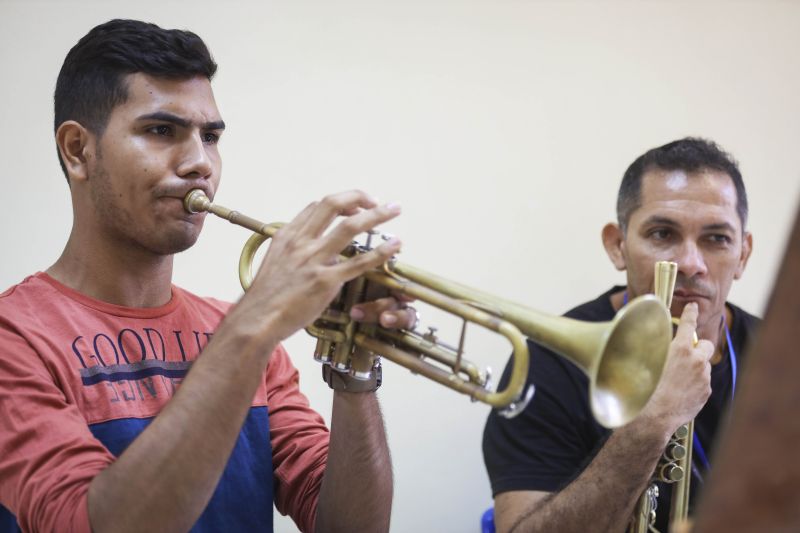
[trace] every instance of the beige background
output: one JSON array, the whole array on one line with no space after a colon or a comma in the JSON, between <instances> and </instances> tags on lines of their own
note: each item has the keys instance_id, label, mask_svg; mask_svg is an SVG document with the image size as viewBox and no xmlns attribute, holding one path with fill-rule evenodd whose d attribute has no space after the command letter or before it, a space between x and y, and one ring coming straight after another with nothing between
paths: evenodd
<instances>
[{"instance_id":1,"label":"beige background","mask_svg":"<svg viewBox=\"0 0 800 533\"><path fill-rule=\"evenodd\" d=\"M797 160L800 117L800 2L493 1L363 2L346 1L182 2L59 2L0 0L0 82L2 187L0 286L6 287L51 264L62 249L71 224L68 191L57 164L52 137L52 93L57 72L68 49L94 25L114 17L142 18L167 27L190 28L205 38L221 67L213 86L228 129L221 146L226 166L219 202L268 220L287 220L310 201L329 192L356 187L403 205L404 215L384 229L404 239L402 260L551 313L559 313L623 280L606 259L598 238L601 226L612 218L617 185L626 166L642 151L684 135L712 137L738 157L750 194L755 250L744 279L734 286L732 299L753 312L762 313L800 196ZM479 516L492 501L479 447L486 408L388 363L381 393L396 475L393 531L477 531ZM240 292L234 270L245 232L211 219L198 245L177 261L175 282L201 294L236 299ZM287 341L313 405L327 417L331 398L310 358L313 342L303 332ZM472 332L469 355L500 370L508 353L507 345ZM291 521L278 516L277 531L295 531ZM441 332L454 336L454 323L445 319ZM430 310L423 318L429 324L438 314Z\"/></svg>"}]
</instances>

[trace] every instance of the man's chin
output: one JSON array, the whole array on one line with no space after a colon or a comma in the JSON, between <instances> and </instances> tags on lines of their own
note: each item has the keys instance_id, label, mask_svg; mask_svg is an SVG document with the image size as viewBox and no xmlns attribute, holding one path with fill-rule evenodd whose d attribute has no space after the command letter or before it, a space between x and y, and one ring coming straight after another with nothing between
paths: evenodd
<instances>
[{"instance_id":1,"label":"man's chin","mask_svg":"<svg viewBox=\"0 0 800 533\"><path fill-rule=\"evenodd\" d=\"M195 232L176 232L169 235L165 235L163 240L158 243L153 243L151 250L161 255L172 255L180 253L192 247L197 241L199 237L199 229Z\"/></svg>"},{"instance_id":2,"label":"man's chin","mask_svg":"<svg viewBox=\"0 0 800 533\"><path fill-rule=\"evenodd\" d=\"M171 246L164 254L170 255L174 255L186 251L194 245L194 241L190 243L177 243Z\"/></svg>"}]
</instances>

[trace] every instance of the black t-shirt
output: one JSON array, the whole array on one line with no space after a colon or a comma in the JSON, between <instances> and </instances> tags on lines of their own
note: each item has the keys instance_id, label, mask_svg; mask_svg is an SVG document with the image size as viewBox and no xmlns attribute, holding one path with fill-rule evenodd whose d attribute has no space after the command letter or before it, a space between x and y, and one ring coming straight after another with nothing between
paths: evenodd
<instances>
[{"instance_id":1,"label":"black t-shirt","mask_svg":"<svg viewBox=\"0 0 800 533\"><path fill-rule=\"evenodd\" d=\"M557 492L578 476L606 441L611 431L599 425L592 416L588 395L588 379L582 370L566 359L528 340L531 356L528 381L536 386L533 398L524 411L513 419L505 419L493 410L487 420L483 438L483 453L494 496L505 491L526 490ZM732 368L729 355L724 354L722 361L712 367L711 378L712 395L695 420L695 431L707 455L711 453L722 412L726 410L732 391ZM732 313L731 339L738 368L742 366L742 358L759 320L732 304L726 304ZM615 287L594 300L577 307L564 315L571 318L595 322L611 320L615 314L609 297L625 287ZM661 532L667 530L670 491L668 486L660 486L657 526ZM695 475L692 480L692 496L702 487L702 481ZM510 364L505 370L499 386L503 387L509 382ZM695 456L695 463L703 474L702 464Z\"/></svg>"}]
</instances>

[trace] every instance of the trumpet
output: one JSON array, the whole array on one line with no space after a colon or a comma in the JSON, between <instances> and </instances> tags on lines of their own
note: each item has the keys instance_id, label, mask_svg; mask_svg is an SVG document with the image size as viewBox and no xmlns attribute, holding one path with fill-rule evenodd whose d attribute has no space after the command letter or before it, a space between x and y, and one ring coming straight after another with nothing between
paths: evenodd
<instances>
[{"instance_id":1,"label":"trumpet","mask_svg":"<svg viewBox=\"0 0 800 533\"><path fill-rule=\"evenodd\" d=\"M669 311L659 299L650 294L631 300L610 322L590 323L546 314L440 277L393 259L347 283L329 308L305 330L317 339L315 358L338 372L345 372L357 379L369 379L374 363L379 356L405 367L411 371L499 410L500 414L510 418L523 411L533 396L533 385L526 387L529 365L528 337L573 362L588 375L592 411L599 423L610 428L625 424L637 415L653 393L663 370L672 333ZM406 296L426 303L460 318L462 322L459 344L453 348L440 341L433 330L426 333L409 330L392 330L353 321L349 316L349 307L370 298L368 294L376 289ZM513 347L510 377L505 389L491 390L489 370L481 371L463 356L466 327L470 322L504 336ZM194 189L184 197L184 207L189 213L208 212L254 232L243 247L239 263L239 278L245 292L253 282L252 266L257 249L280 229L281 223L267 224L211 202L202 190ZM353 242L341 254L345 259L370 250L370 237L365 245Z\"/></svg>"},{"instance_id":2,"label":"trumpet","mask_svg":"<svg viewBox=\"0 0 800 533\"><path fill-rule=\"evenodd\" d=\"M671 437L657 465L650 484L639 498L629 528L629 533L645 533L649 531L656 531L655 526L657 503L659 491L656 481L673 485L670 506L669 523L673 525L685 523L688 517L693 447L694 419L676 429ZM677 274L678 266L676 262L659 261L655 264L654 281L654 292L668 309L671 305ZM679 318L671 318L672 323L676 325L680 323ZM696 346L699 340L695 331L693 341Z\"/></svg>"}]
</instances>

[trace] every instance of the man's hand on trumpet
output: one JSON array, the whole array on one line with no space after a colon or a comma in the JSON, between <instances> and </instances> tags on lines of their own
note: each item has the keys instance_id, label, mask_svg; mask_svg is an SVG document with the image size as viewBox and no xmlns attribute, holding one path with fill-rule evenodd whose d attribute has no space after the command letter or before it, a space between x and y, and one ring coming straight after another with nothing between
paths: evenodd
<instances>
[{"instance_id":1,"label":"man's hand on trumpet","mask_svg":"<svg viewBox=\"0 0 800 533\"><path fill-rule=\"evenodd\" d=\"M694 303L688 303L683 310L675 337L670 345L669 355L659 384L642 414L663 427L664 435L670 435L679 427L695 417L711 394L710 375L711 370L710 359L714 351L714 345L709 340L700 340L695 346L695 332L697 324L698 306Z\"/></svg>"},{"instance_id":2,"label":"man's hand on trumpet","mask_svg":"<svg viewBox=\"0 0 800 533\"><path fill-rule=\"evenodd\" d=\"M369 195L361 191L354 190L326 196L321 201L312 203L278 231L272 240L252 285L238 305L235 314L253 317L254 334L279 342L318 318L341 289L343 284L390 259L401 248L400 240L393 238L364 253L345 259L339 255L358 235L394 218L400 214L400 207L395 204L380 205ZM408 308L402 299L386 297L355 306L351 312L353 318L362 321L377 322L386 327L400 328L413 326L417 312ZM342 221L333 225L340 216Z\"/></svg>"},{"instance_id":3,"label":"man's hand on trumpet","mask_svg":"<svg viewBox=\"0 0 800 533\"><path fill-rule=\"evenodd\" d=\"M350 317L358 321L373 323L378 323L383 327L393 329L413 329L419 320L419 313L407 304L414 300L400 295L392 295L355 305L350 309Z\"/></svg>"}]
</instances>

